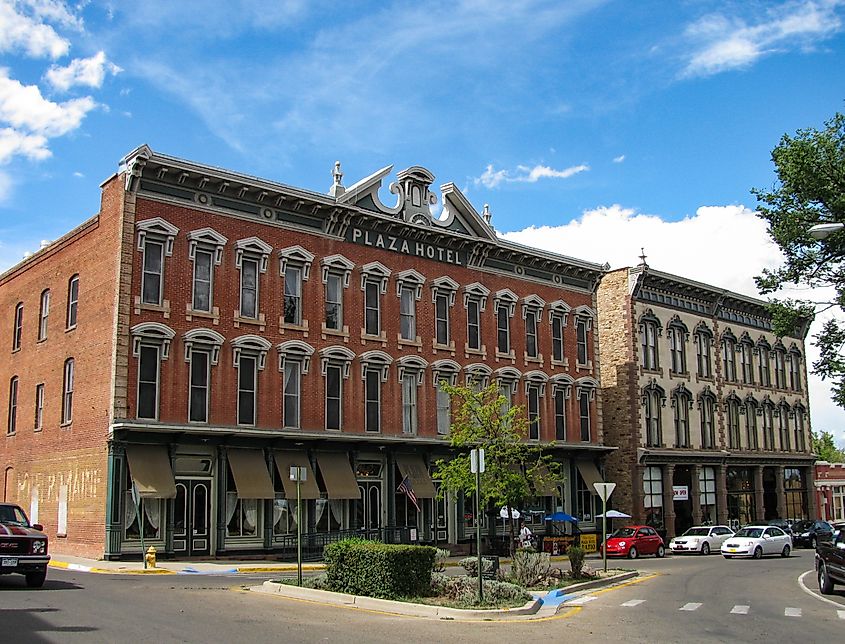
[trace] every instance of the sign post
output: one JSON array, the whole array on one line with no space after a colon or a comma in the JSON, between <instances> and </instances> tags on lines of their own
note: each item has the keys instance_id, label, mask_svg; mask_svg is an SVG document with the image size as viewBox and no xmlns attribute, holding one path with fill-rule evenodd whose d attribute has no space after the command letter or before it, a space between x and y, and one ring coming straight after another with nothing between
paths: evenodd
<instances>
[{"instance_id":1,"label":"sign post","mask_svg":"<svg viewBox=\"0 0 845 644\"><path fill-rule=\"evenodd\" d=\"M475 505L476 525L476 534L478 578L478 591L479 605L483 600L483 583L481 545L480 497L481 483L481 473L485 471L484 452L483 448L472 449L470 454L471 458L471 473L476 474L476 501Z\"/></svg>"},{"instance_id":2,"label":"sign post","mask_svg":"<svg viewBox=\"0 0 845 644\"><path fill-rule=\"evenodd\" d=\"M306 480L306 467L290 466L290 480L296 481L297 495L297 509L296 513L297 533L297 582L298 586L302 587L302 564L301 541L302 534L301 521L301 482Z\"/></svg>"},{"instance_id":3,"label":"sign post","mask_svg":"<svg viewBox=\"0 0 845 644\"><path fill-rule=\"evenodd\" d=\"M607 501L617 485L614 483L602 482L593 484L597 494L602 500L602 554L604 571L607 572L606 529Z\"/></svg>"},{"instance_id":4,"label":"sign post","mask_svg":"<svg viewBox=\"0 0 845 644\"><path fill-rule=\"evenodd\" d=\"M139 526L139 532L140 536L142 560L144 565L145 570L147 567L147 560L145 555L146 553L144 541L144 516L142 513L142 500L136 483L134 481L131 490L132 496L136 509L136 514Z\"/></svg>"}]
</instances>

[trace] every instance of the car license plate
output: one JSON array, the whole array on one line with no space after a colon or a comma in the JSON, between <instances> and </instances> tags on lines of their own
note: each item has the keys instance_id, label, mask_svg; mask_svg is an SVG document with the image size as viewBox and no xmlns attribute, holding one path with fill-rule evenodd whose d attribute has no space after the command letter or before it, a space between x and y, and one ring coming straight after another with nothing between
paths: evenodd
<instances>
[{"instance_id":1,"label":"car license plate","mask_svg":"<svg viewBox=\"0 0 845 644\"><path fill-rule=\"evenodd\" d=\"M731 552L737 552L738 549L736 548L728 548L728 551Z\"/></svg>"},{"instance_id":2,"label":"car license plate","mask_svg":"<svg viewBox=\"0 0 845 644\"><path fill-rule=\"evenodd\" d=\"M3 557L0 563L3 567L16 567L18 564L18 558L7 558Z\"/></svg>"}]
</instances>

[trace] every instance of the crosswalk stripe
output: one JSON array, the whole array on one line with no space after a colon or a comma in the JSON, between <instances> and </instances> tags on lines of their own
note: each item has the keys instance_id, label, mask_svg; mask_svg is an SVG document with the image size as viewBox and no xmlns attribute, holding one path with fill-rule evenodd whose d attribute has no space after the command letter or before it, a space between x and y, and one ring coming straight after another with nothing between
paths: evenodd
<instances>
[{"instance_id":1,"label":"crosswalk stripe","mask_svg":"<svg viewBox=\"0 0 845 644\"><path fill-rule=\"evenodd\" d=\"M837 612L839 619L841 619L845 620L845 610L837 610Z\"/></svg>"},{"instance_id":2,"label":"crosswalk stripe","mask_svg":"<svg viewBox=\"0 0 845 644\"><path fill-rule=\"evenodd\" d=\"M750 606L746 605L735 605L730 612L732 614L740 614L744 615L749 613Z\"/></svg>"},{"instance_id":3,"label":"crosswalk stripe","mask_svg":"<svg viewBox=\"0 0 845 644\"><path fill-rule=\"evenodd\" d=\"M701 605L702 607L702 603L690 602L689 602L679 609L679 610L684 611L693 611L697 610Z\"/></svg>"},{"instance_id":4,"label":"crosswalk stripe","mask_svg":"<svg viewBox=\"0 0 845 644\"><path fill-rule=\"evenodd\" d=\"M647 600L639 599L634 599L625 602L621 604L621 606L628 607L633 607L641 604L645 602Z\"/></svg>"},{"instance_id":5,"label":"crosswalk stripe","mask_svg":"<svg viewBox=\"0 0 845 644\"><path fill-rule=\"evenodd\" d=\"M786 607L784 611L784 616L791 617L802 617L802 609L790 607Z\"/></svg>"},{"instance_id":6,"label":"crosswalk stripe","mask_svg":"<svg viewBox=\"0 0 845 644\"><path fill-rule=\"evenodd\" d=\"M583 596L575 599L566 603L569 605L582 605L586 603L597 599L597 596Z\"/></svg>"}]
</instances>

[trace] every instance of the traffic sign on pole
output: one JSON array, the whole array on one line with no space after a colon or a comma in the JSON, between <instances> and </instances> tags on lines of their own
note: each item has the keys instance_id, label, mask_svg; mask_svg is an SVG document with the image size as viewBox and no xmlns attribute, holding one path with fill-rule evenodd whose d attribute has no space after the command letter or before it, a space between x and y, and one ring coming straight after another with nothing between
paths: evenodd
<instances>
[{"instance_id":1,"label":"traffic sign on pole","mask_svg":"<svg viewBox=\"0 0 845 644\"><path fill-rule=\"evenodd\" d=\"M617 484L606 482L599 483L593 483L593 487L595 488L597 495L602 499L605 503L611 495L615 488Z\"/></svg>"},{"instance_id":2,"label":"traffic sign on pole","mask_svg":"<svg viewBox=\"0 0 845 644\"><path fill-rule=\"evenodd\" d=\"M472 449L470 453L471 461L471 473L483 473L485 470L484 449L482 448Z\"/></svg>"},{"instance_id":3,"label":"traffic sign on pole","mask_svg":"<svg viewBox=\"0 0 845 644\"><path fill-rule=\"evenodd\" d=\"M607 572L607 558L606 543L607 539L606 532L607 501L616 487L615 483L602 482L592 483L597 495L601 498L602 502L602 555L604 571Z\"/></svg>"}]
</instances>

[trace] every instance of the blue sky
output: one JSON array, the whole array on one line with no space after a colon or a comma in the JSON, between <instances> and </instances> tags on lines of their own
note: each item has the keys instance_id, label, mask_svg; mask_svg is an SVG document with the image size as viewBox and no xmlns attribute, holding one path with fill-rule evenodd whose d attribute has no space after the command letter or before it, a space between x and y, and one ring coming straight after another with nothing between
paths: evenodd
<instances>
[{"instance_id":1,"label":"blue sky","mask_svg":"<svg viewBox=\"0 0 845 644\"><path fill-rule=\"evenodd\" d=\"M334 160L341 160L346 186L386 165L428 167L440 183L455 182L479 211L489 202L495 228L513 239L618 267L635 263L643 246L653 267L754 294L752 275L780 260L753 211L750 188L772 185L771 150L783 134L818 126L845 106L845 2L837 0L755 1L456 0L439 2L208 1L60 2L53 0L0 0L0 271L92 215L99 206L99 183L114 172L123 154L145 142L158 151L319 191L328 190ZM842 413L827 402L826 386L815 382L812 404L815 428L842 431ZM729 252L743 259L725 263L718 258Z\"/></svg>"}]
</instances>

